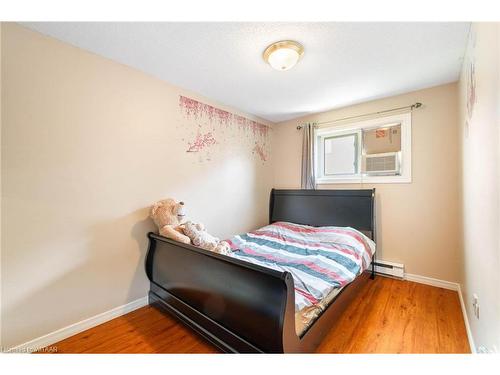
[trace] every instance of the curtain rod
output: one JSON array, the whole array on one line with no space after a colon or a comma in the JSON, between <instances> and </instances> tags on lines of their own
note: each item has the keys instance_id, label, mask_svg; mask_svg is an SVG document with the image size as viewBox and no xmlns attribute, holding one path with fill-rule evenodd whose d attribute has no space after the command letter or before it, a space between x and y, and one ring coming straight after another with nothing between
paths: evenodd
<instances>
[{"instance_id":1,"label":"curtain rod","mask_svg":"<svg viewBox=\"0 0 500 375\"><path fill-rule=\"evenodd\" d=\"M369 113L366 114L353 116L327 121L316 123L316 126L324 124L333 123L347 120L359 118L373 115L377 115L391 112L400 111L405 109L409 109L411 111L415 109L422 107L422 103L418 102L417 103L407 106L396 108L381 111ZM297 125L297 131L298 130L302 129L303 125L299 125L298 127Z\"/></svg>"}]
</instances>

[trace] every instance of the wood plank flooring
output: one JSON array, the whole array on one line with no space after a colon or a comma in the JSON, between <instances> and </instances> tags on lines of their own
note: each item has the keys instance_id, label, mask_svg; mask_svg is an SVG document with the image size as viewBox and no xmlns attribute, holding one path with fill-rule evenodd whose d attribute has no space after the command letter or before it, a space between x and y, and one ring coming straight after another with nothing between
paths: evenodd
<instances>
[{"instance_id":1,"label":"wood plank flooring","mask_svg":"<svg viewBox=\"0 0 500 375\"><path fill-rule=\"evenodd\" d=\"M316 352L322 353L470 353L469 346L459 300L457 292L406 281L392 279L378 276L375 280L368 282L366 286L333 326ZM171 317L151 307L147 306L54 344L59 353L218 353L217 349L195 333Z\"/></svg>"}]
</instances>

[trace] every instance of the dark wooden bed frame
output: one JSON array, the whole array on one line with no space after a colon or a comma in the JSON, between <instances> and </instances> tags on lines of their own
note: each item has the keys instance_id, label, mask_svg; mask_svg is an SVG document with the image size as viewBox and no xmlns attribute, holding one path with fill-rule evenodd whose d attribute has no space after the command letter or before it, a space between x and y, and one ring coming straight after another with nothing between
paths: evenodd
<instances>
[{"instance_id":1,"label":"dark wooden bed frame","mask_svg":"<svg viewBox=\"0 0 500 375\"><path fill-rule=\"evenodd\" d=\"M327 308L301 336L297 336L295 328L295 299L293 278L289 272L281 272L170 240L153 233L149 233L149 247L146 259L146 273L150 281L149 303L173 315L203 336L224 352L249 353L255 352L276 353L313 352L327 333L334 322L368 279L374 277L373 258L371 271L366 271L341 290ZM353 190L273 190L270 199L269 222L284 221L315 226L348 226L358 229L375 241L375 226L374 205L375 189Z\"/></svg>"}]
</instances>

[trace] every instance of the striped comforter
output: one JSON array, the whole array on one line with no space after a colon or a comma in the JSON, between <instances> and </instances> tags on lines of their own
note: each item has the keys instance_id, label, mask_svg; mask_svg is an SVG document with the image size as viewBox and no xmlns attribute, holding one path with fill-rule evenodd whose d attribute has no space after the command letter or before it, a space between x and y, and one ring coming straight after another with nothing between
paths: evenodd
<instances>
[{"instance_id":1,"label":"striped comforter","mask_svg":"<svg viewBox=\"0 0 500 375\"><path fill-rule=\"evenodd\" d=\"M233 251L230 255L235 258L277 270L290 272L294 278L296 311L317 304L335 288L340 288L351 282L369 266L375 250L375 243L359 231L348 227L313 227L285 222L277 222L252 232L235 236L227 240Z\"/></svg>"}]
</instances>

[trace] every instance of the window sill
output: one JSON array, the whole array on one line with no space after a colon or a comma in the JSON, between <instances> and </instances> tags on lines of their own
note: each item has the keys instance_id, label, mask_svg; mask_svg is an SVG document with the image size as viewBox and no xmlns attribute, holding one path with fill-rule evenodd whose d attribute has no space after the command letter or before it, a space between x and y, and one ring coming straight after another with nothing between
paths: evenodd
<instances>
[{"instance_id":1,"label":"window sill","mask_svg":"<svg viewBox=\"0 0 500 375\"><path fill-rule=\"evenodd\" d=\"M357 184L361 183L366 184L374 184L397 183L411 183L412 181L411 176L372 176L370 177L356 177L334 178L321 178L316 180L317 185L342 184Z\"/></svg>"}]
</instances>

